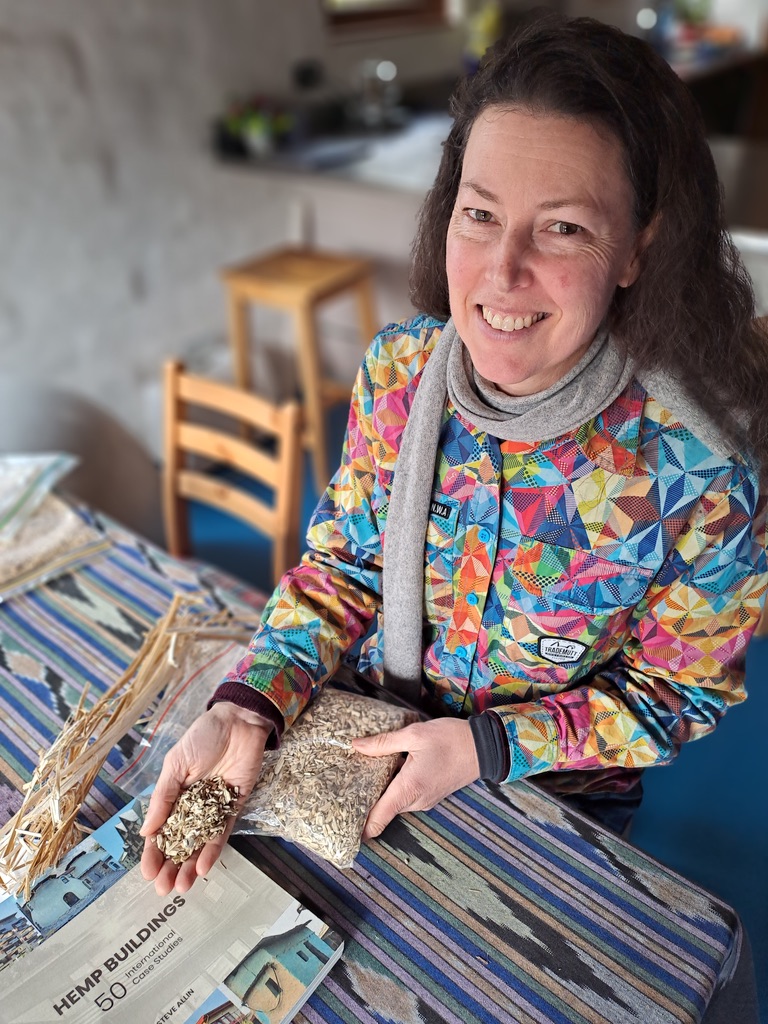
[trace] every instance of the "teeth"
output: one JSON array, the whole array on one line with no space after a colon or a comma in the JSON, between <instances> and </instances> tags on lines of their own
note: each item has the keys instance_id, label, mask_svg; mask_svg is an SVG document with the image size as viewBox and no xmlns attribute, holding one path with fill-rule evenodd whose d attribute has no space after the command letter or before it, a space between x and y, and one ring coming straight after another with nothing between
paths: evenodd
<instances>
[{"instance_id":1,"label":"teeth","mask_svg":"<svg viewBox=\"0 0 768 1024\"><path fill-rule=\"evenodd\" d=\"M484 319L495 329L505 332L510 332L517 331L527 328L543 319L546 314L542 312L533 314L529 314L524 317L514 317L510 315L503 316L499 313L495 312L489 307L483 305L482 310Z\"/></svg>"}]
</instances>

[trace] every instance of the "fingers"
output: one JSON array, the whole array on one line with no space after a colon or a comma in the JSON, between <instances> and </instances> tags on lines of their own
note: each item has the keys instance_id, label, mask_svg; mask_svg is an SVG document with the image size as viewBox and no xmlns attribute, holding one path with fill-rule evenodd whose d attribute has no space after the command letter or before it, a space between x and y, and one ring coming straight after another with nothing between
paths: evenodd
<instances>
[{"instance_id":1,"label":"fingers","mask_svg":"<svg viewBox=\"0 0 768 1024\"><path fill-rule=\"evenodd\" d=\"M198 877L203 877L210 871L214 864L221 854L233 830L236 820L236 816L232 815L229 819L226 828L222 834L209 842L200 850L197 858L196 873Z\"/></svg>"},{"instance_id":2,"label":"fingers","mask_svg":"<svg viewBox=\"0 0 768 1024\"><path fill-rule=\"evenodd\" d=\"M146 838L140 864L142 876L147 880L155 880L155 888L159 895L165 895L173 888L175 877L175 865L166 859L155 843L154 838L164 824L170 814L182 788L179 778L170 773L166 774L166 765L151 795L145 819L138 833ZM169 864L174 868L173 877L168 885L170 870L165 866Z\"/></svg>"},{"instance_id":3,"label":"fingers","mask_svg":"<svg viewBox=\"0 0 768 1024\"><path fill-rule=\"evenodd\" d=\"M218 837L178 866L171 860L164 857L151 838L146 838L140 866L142 876L148 881L154 880L155 889L158 895L165 896L174 889L180 893L189 891L198 877L202 877L209 872L220 855L227 839L223 837Z\"/></svg>"},{"instance_id":4,"label":"fingers","mask_svg":"<svg viewBox=\"0 0 768 1024\"><path fill-rule=\"evenodd\" d=\"M154 880L157 893L162 896L167 895L174 888L181 893L188 891L198 877L206 875L216 862L233 830L237 816L241 811L253 782L249 784L246 791L241 793L236 804L236 811L229 816L224 832L208 843L180 866L165 858L155 842L155 837L167 820L183 787L178 779L180 773L164 765L163 772L151 797L145 821L140 832L146 838L141 860L141 874L147 881Z\"/></svg>"},{"instance_id":5,"label":"fingers","mask_svg":"<svg viewBox=\"0 0 768 1024\"><path fill-rule=\"evenodd\" d=\"M155 840L155 834L164 823L166 815L160 817L160 824L157 830L149 832L146 825L150 821L149 813L141 831L147 833L140 863L142 876L149 881L154 880L157 893L163 897L174 888L179 892L186 892L194 883L196 877L204 876L209 872L220 855L234 827L237 815L233 814L229 817L224 832L219 836L209 842L178 867L159 850ZM157 802L160 809L165 805L162 798ZM238 813L244 801L238 800Z\"/></svg>"},{"instance_id":6,"label":"fingers","mask_svg":"<svg viewBox=\"0 0 768 1024\"><path fill-rule=\"evenodd\" d=\"M378 757L407 751L413 749L413 745L419 734L414 732L414 726L407 726L401 729L369 736L356 738L351 741L354 749L365 756Z\"/></svg>"},{"instance_id":7,"label":"fingers","mask_svg":"<svg viewBox=\"0 0 768 1024\"><path fill-rule=\"evenodd\" d=\"M164 863L165 859L163 855L157 847L152 838L145 838L145 841L140 863L141 875L148 881L155 879L159 873Z\"/></svg>"},{"instance_id":8,"label":"fingers","mask_svg":"<svg viewBox=\"0 0 768 1024\"><path fill-rule=\"evenodd\" d=\"M404 811L415 809L418 793L410 776L413 766L413 759L409 758L368 814L362 837L365 840L377 837L396 816ZM366 756L379 757L417 749L419 744L419 730L411 725L391 732L352 739L352 746L358 752Z\"/></svg>"},{"instance_id":9,"label":"fingers","mask_svg":"<svg viewBox=\"0 0 768 1024\"><path fill-rule=\"evenodd\" d=\"M164 859L162 866L154 881L156 893L161 896L166 896L174 889L181 894L190 890L198 876L197 869L198 854L196 853L179 866L169 859Z\"/></svg>"},{"instance_id":10,"label":"fingers","mask_svg":"<svg viewBox=\"0 0 768 1024\"><path fill-rule=\"evenodd\" d=\"M416 723L398 731L353 741L354 749L368 756L379 756L407 750L408 755L402 767L379 800L370 811L363 833L364 840L378 836L395 816L403 812L430 809L451 793L476 780L479 776L479 764L470 725L466 720L442 719L424 723Z\"/></svg>"},{"instance_id":11,"label":"fingers","mask_svg":"<svg viewBox=\"0 0 768 1024\"><path fill-rule=\"evenodd\" d=\"M146 838L154 835L160 830L172 811L176 801L181 792L181 784L176 780L165 781L161 775L151 795L145 819L138 833Z\"/></svg>"},{"instance_id":12,"label":"fingers","mask_svg":"<svg viewBox=\"0 0 768 1024\"><path fill-rule=\"evenodd\" d=\"M158 895L165 896L178 885L185 876L181 873L185 865L179 868L172 860L166 859L156 845L153 838L149 836L146 840L140 864L141 875L148 881L154 880L155 889ZM195 876L193 870L192 879L181 891L185 891L190 888Z\"/></svg>"},{"instance_id":13,"label":"fingers","mask_svg":"<svg viewBox=\"0 0 768 1024\"><path fill-rule=\"evenodd\" d=\"M198 870L199 858L201 851L197 851L187 860L182 863L178 868L170 861L165 862L172 867L168 871L168 878L174 873L171 869L175 869L175 876L171 888L175 888L177 892L184 893L190 890L198 877L202 875L202 872Z\"/></svg>"},{"instance_id":14,"label":"fingers","mask_svg":"<svg viewBox=\"0 0 768 1024\"><path fill-rule=\"evenodd\" d=\"M362 838L366 840L379 836L390 822L399 814L405 811L417 809L419 801L419 794L411 776L412 762L406 761L405 765L395 777L377 802L370 810L363 832Z\"/></svg>"},{"instance_id":15,"label":"fingers","mask_svg":"<svg viewBox=\"0 0 768 1024\"><path fill-rule=\"evenodd\" d=\"M362 837L364 841L378 837L403 808L394 807L388 806L392 801L385 801L383 796L374 806L369 813L363 830Z\"/></svg>"},{"instance_id":16,"label":"fingers","mask_svg":"<svg viewBox=\"0 0 768 1024\"><path fill-rule=\"evenodd\" d=\"M207 845L180 867L165 859L152 839L160 830L170 815L182 790L205 776L220 775L240 791L236 807L238 814L259 775L264 747L272 727L271 723L234 705L217 704L193 723L181 739L166 755L161 772L150 799L145 819L139 833L146 838L140 869L144 878L155 881L155 888L160 895L165 895L174 887L180 892L188 891L197 876L208 873L220 854L234 826L235 814L230 817L225 832Z\"/></svg>"}]
</instances>

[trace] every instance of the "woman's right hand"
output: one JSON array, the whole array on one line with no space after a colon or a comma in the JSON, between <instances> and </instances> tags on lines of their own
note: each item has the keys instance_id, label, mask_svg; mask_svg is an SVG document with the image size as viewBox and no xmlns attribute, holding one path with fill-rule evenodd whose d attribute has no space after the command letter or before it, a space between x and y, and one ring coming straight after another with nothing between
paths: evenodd
<instances>
[{"instance_id":1,"label":"woman's right hand","mask_svg":"<svg viewBox=\"0 0 768 1024\"><path fill-rule=\"evenodd\" d=\"M180 866L165 858L153 840L164 824L181 792L203 778L221 776L229 785L238 787L237 814L258 779L266 742L274 726L268 719L231 703L219 702L198 718L165 757L160 775L153 791L141 833L146 839L141 861L141 871L145 879L154 880L157 893L163 897L175 888L180 892L189 891L197 876L205 876L219 856L234 826L236 814L231 817L223 834L208 843Z\"/></svg>"}]
</instances>

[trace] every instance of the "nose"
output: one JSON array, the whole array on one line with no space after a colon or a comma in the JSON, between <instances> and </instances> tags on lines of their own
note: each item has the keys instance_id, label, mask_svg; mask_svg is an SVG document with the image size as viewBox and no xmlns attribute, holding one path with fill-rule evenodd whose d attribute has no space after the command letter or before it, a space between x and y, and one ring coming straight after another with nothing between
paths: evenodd
<instances>
[{"instance_id":1,"label":"nose","mask_svg":"<svg viewBox=\"0 0 768 1024\"><path fill-rule=\"evenodd\" d=\"M499 237L490 256L488 271L488 279L496 288L505 291L528 284L532 275L530 263L529 238L524 233L509 230Z\"/></svg>"}]
</instances>

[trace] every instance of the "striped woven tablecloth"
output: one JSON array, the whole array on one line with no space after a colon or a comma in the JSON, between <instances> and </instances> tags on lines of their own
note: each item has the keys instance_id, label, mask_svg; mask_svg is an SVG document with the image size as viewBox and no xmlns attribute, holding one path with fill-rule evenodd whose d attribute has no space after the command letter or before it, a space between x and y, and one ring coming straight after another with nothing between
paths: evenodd
<instances>
[{"instance_id":1,"label":"striped woven tablecloth","mask_svg":"<svg viewBox=\"0 0 768 1024\"><path fill-rule=\"evenodd\" d=\"M531 783L495 788L480 783L454 794L432 811L400 816L380 839L364 847L351 870L338 870L294 846L277 840L238 837L236 846L253 850L258 864L299 895L346 938L345 955L296 1018L306 1022L404 1022L409 1023L489 1021L662 1024L700 1021L714 991L734 967L741 936L738 918L726 905L570 810ZM106 525L111 546L88 562L0 606L0 825L20 806L20 790L87 684L97 696L115 681L138 650L145 632L167 609L174 592L205 589L213 607L221 600L259 612L264 598L211 571L179 563L111 523ZM96 826L126 802L124 793L110 781L134 755L138 738L130 733L114 750L83 810L84 822Z\"/></svg>"},{"instance_id":2,"label":"striped woven tablecloth","mask_svg":"<svg viewBox=\"0 0 768 1024\"><path fill-rule=\"evenodd\" d=\"M382 839L365 847L350 870L340 871L290 845L273 840L249 839L258 863L294 892L311 895L312 908L346 936L345 957L296 1019L309 1022L444 1022L493 1021L622 1024L700 1020L738 939L738 921L731 910L632 847L577 817L533 785L491 788L478 784L456 793L431 812L404 815L391 825Z\"/></svg>"}]
</instances>

